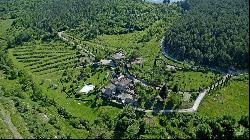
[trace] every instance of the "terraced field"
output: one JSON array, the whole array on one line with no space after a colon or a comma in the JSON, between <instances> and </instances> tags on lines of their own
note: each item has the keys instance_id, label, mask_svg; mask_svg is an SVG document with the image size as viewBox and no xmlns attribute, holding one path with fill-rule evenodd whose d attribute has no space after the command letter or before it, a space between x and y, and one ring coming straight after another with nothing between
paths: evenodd
<instances>
[{"instance_id":1,"label":"terraced field","mask_svg":"<svg viewBox=\"0 0 250 140\"><path fill-rule=\"evenodd\" d=\"M17 47L9 51L12 56L26 68L33 73L37 75L53 74L54 73L60 70L66 69L79 66L79 58L80 54L77 54L77 51L71 49L64 44L59 42L51 42L53 43L45 44L37 43L34 45L27 44L22 46Z\"/></svg>"}]
</instances>

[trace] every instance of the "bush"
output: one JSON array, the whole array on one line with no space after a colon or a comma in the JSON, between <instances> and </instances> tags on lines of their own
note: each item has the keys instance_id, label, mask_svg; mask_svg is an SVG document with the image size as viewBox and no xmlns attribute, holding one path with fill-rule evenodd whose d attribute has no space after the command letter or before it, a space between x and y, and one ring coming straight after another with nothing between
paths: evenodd
<instances>
[{"instance_id":1,"label":"bush","mask_svg":"<svg viewBox=\"0 0 250 140\"><path fill-rule=\"evenodd\" d=\"M81 129L85 129L85 125L84 127L85 123L85 121L78 119L80 118L74 117L72 118L70 118L70 126L71 124L74 128Z\"/></svg>"},{"instance_id":2,"label":"bush","mask_svg":"<svg viewBox=\"0 0 250 140\"><path fill-rule=\"evenodd\" d=\"M56 117L54 117L50 118L51 119L47 122L52 125L58 124L57 123L58 121Z\"/></svg>"},{"instance_id":3,"label":"bush","mask_svg":"<svg viewBox=\"0 0 250 140\"><path fill-rule=\"evenodd\" d=\"M247 128L249 128L249 116L245 115L241 116L241 118L238 123Z\"/></svg>"},{"instance_id":4,"label":"bush","mask_svg":"<svg viewBox=\"0 0 250 140\"><path fill-rule=\"evenodd\" d=\"M64 108L60 107L58 107L57 110L59 115L62 115L65 119L69 119L72 118L72 115L71 115L67 112L66 111Z\"/></svg>"}]
</instances>

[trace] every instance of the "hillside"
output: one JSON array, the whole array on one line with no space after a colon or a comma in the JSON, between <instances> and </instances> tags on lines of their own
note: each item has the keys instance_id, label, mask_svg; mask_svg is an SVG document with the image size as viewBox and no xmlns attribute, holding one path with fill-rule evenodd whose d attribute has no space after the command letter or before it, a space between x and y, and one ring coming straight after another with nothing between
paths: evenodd
<instances>
[{"instance_id":1,"label":"hillside","mask_svg":"<svg viewBox=\"0 0 250 140\"><path fill-rule=\"evenodd\" d=\"M249 46L249 0L236 0L238 1L230 0L188 0L189 6L191 9L185 13L183 17L166 34L165 46L168 51L170 55L180 60L188 60L193 61L200 64L212 67L244 69L247 69L249 65Z\"/></svg>"},{"instance_id":2,"label":"hillside","mask_svg":"<svg viewBox=\"0 0 250 140\"><path fill-rule=\"evenodd\" d=\"M205 6L200 4L209 0L198 1L189 1L165 3L152 3L144 0L13 0L0 0L0 139L7 139L21 138L26 139L159 139L249 139L249 102L245 99L249 97L247 71L244 75L241 71L227 73L217 69L211 69L203 65L182 61L168 55L168 45L164 47L164 39L165 33L173 35L178 38L183 34L178 31L179 35L172 34L174 29L178 29L197 14L197 10ZM239 12L239 26L243 21L242 16L247 12L243 9L243 13ZM228 3L218 3L219 7L228 7ZM231 65L231 61L226 61L223 66ZM245 44L245 40L237 40L237 43ZM243 62L235 62L239 67L243 66ZM233 7L237 13L238 7L243 5ZM210 12L209 7L202 12ZM192 24L191 28L195 30L196 26ZM240 30L243 37L246 32ZM185 40L178 41L186 44ZM231 10L227 8L226 13ZM183 24L178 23L183 20ZM221 31L227 34L227 31Z\"/></svg>"}]
</instances>

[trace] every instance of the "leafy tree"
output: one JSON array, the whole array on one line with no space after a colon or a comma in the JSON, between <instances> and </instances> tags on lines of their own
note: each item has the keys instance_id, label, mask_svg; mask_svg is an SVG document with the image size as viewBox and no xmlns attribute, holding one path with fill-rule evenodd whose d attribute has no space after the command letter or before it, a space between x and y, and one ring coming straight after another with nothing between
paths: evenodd
<instances>
[{"instance_id":1,"label":"leafy tree","mask_svg":"<svg viewBox=\"0 0 250 140\"><path fill-rule=\"evenodd\" d=\"M140 130L140 126L139 122L136 122L131 125L129 126L128 127L125 133L124 134L124 138L129 139L138 139L138 134Z\"/></svg>"},{"instance_id":2,"label":"leafy tree","mask_svg":"<svg viewBox=\"0 0 250 140\"><path fill-rule=\"evenodd\" d=\"M167 93L168 95L168 90L166 85L164 85L161 90L159 94L160 95L162 99L166 99L167 95L168 97Z\"/></svg>"},{"instance_id":3,"label":"leafy tree","mask_svg":"<svg viewBox=\"0 0 250 140\"><path fill-rule=\"evenodd\" d=\"M172 103L173 107L173 108L177 108L181 105L182 99L182 98L181 94L172 94L170 97L170 102Z\"/></svg>"},{"instance_id":4,"label":"leafy tree","mask_svg":"<svg viewBox=\"0 0 250 140\"><path fill-rule=\"evenodd\" d=\"M179 87L178 84L175 84L173 88L173 92L178 92L179 91Z\"/></svg>"},{"instance_id":5,"label":"leafy tree","mask_svg":"<svg viewBox=\"0 0 250 140\"><path fill-rule=\"evenodd\" d=\"M233 117L229 116L224 116L220 119L219 120L220 125L224 128L222 129L224 129L223 138L233 138L235 134L235 127L236 121Z\"/></svg>"},{"instance_id":6,"label":"leafy tree","mask_svg":"<svg viewBox=\"0 0 250 140\"><path fill-rule=\"evenodd\" d=\"M224 133L224 129L223 128L220 124L221 123L218 123L215 119L211 119L209 125L211 127L212 131L212 138L215 139L222 139Z\"/></svg>"},{"instance_id":7,"label":"leafy tree","mask_svg":"<svg viewBox=\"0 0 250 140\"><path fill-rule=\"evenodd\" d=\"M199 124L197 127L196 134L196 138L201 139L211 139L212 135L212 131L211 127L207 124Z\"/></svg>"},{"instance_id":8,"label":"leafy tree","mask_svg":"<svg viewBox=\"0 0 250 140\"><path fill-rule=\"evenodd\" d=\"M241 117L241 118L238 123L242 125L247 128L249 128L249 116L245 115L244 115L242 116Z\"/></svg>"},{"instance_id":9,"label":"leafy tree","mask_svg":"<svg viewBox=\"0 0 250 140\"><path fill-rule=\"evenodd\" d=\"M36 86L34 82L33 81L31 85L32 93L31 97L33 101L37 101L42 99L43 95L42 97L42 92L40 88L37 87L37 84Z\"/></svg>"},{"instance_id":10,"label":"leafy tree","mask_svg":"<svg viewBox=\"0 0 250 140\"><path fill-rule=\"evenodd\" d=\"M163 3L170 3L170 0L163 0Z\"/></svg>"},{"instance_id":11,"label":"leafy tree","mask_svg":"<svg viewBox=\"0 0 250 140\"><path fill-rule=\"evenodd\" d=\"M24 42L26 42L30 40L31 39L31 35L27 32L22 32L18 34L15 38L15 44L19 45L23 43Z\"/></svg>"},{"instance_id":12,"label":"leafy tree","mask_svg":"<svg viewBox=\"0 0 250 140\"><path fill-rule=\"evenodd\" d=\"M133 124L137 122L137 120L136 116L135 111L131 106L127 105L123 108L123 109L121 113L117 116L117 122L115 128L115 138L122 138L122 135L123 137L126 132L127 136L132 136L132 134L130 133L137 132L137 130L138 130L136 125L134 126L130 126Z\"/></svg>"}]
</instances>

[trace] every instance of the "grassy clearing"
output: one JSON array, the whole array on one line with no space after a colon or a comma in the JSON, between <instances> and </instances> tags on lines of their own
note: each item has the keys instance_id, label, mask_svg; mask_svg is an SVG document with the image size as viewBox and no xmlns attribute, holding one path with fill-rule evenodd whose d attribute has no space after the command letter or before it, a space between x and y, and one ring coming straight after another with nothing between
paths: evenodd
<instances>
[{"instance_id":1,"label":"grassy clearing","mask_svg":"<svg viewBox=\"0 0 250 140\"><path fill-rule=\"evenodd\" d=\"M207 86L212 85L217 78L220 78L220 75L212 73L213 72L209 72L205 73L203 72L185 71L187 72L181 71L177 71L177 72L173 74L173 80L168 83L170 87L173 87L174 85L178 85L180 91L198 91L201 89L202 89Z\"/></svg>"},{"instance_id":2,"label":"grassy clearing","mask_svg":"<svg viewBox=\"0 0 250 140\"><path fill-rule=\"evenodd\" d=\"M238 119L243 115L249 114L249 82L248 78L244 80L238 77L237 77L233 79L228 83L228 84L217 91L212 92L210 95L206 95L206 96L202 102L200 107L198 111L201 114L209 116L216 116L231 115L237 118ZM248 77L248 76L249 75L245 76Z\"/></svg>"},{"instance_id":3,"label":"grassy clearing","mask_svg":"<svg viewBox=\"0 0 250 140\"><path fill-rule=\"evenodd\" d=\"M142 32L136 32L132 33L117 35L105 35L99 36L95 39L90 42L103 45L108 47L109 48L115 48L115 50L122 50L128 53L132 50L139 50L142 46L144 44L140 43L137 43L139 37L140 39Z\"/></svg>"},{"instance_id":4,"label":"grassy clearing","mask_svg":"<svg viewBox=\"0 0 250 140\"><path fill-rule=\"evenodd\" d=\"M10 28L14 20L15 19L9 19L5 20L0 20L0 38L1 38L5 39L5 35L4 35L6 31L6 30Z\"/></svg>"}]
</instances>

